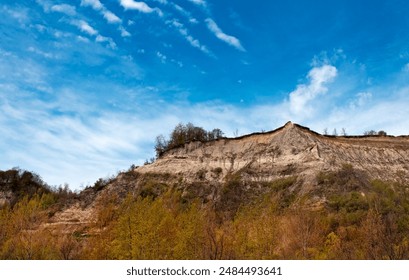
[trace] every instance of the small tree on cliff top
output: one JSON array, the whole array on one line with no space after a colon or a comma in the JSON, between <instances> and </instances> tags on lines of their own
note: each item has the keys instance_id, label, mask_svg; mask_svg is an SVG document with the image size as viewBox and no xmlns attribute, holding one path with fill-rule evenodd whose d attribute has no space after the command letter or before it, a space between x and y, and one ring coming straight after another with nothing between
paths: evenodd
<instances>
[{"instance_id":1,"label":"small tree on cliff top","mask_svg":"<svg viewBox=\"0 0 409 280\"><path fill-rule=\"evenodd\" d=\"M170 135L170 139L168 141L162 134L156 137L155 149L157 158L158 158L165 152L183 145L186 143L193 141L198 141L205 142L222 138L224 134L221 130L217 128L210 131L207 131L201 127L194 126L192 123L185 124L179 123L173 130Z\"/></svg>"}]
</instances>

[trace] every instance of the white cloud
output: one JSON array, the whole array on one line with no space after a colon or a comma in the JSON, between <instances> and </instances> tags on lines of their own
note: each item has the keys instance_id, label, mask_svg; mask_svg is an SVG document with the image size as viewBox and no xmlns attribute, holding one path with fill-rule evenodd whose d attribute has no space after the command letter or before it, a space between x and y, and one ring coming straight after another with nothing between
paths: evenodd
<instances>
[{"instance_id":1,"label":"white cloud","mask_svg":"<svg viewBox=\"0 0 409 280\"><path fill-rule=\"evenodd\" d=\"M119 29L120 33L121 31L121 36L124 37L129 37L132 35L122 26L120 26Z\"/></svg>"},{"instance_id":2,"label":"white cloud","mask_svg":"<svg viewBox=\"0 0 409 280\"><path fill-rule=\"evenodd\" d=\"M45 68L41 64L37 63L32 59L26 59L14 53L10 52L4 52L0 47L0 86L9 84L14 86L16 84L21 83L29 87L38 89L42 89L47 87L47 85L44 81L47 75ZM29 51L35 51L38 49L34 47L29 47ZM6 94L4 90L0 90L0 98L2 94ZM2 113L0 109L0 115ZM12 91L9 93L12 94Z\"/></svg>"},{"instance_id":3,"label":"white cloud","mask_svg":"<svg viewBox=\"0 0 409 280\"><path fill-rule=\"evenodd\" d=\"M207 54L210 54L210 52L207 47L201 44L198 39L196 39L190 35L187 35L185 38L192 46L197 48L203 52Z\"/></svg>"},{"instance_id":4,"label":"white cloud","mask_svg":"<svg viewBox=\"0 0 409 280\"><path fill-rule=\"evenodd\" d=\"M132 0L120 0L120 5L126 10L136 10L143 13L150 13L154 12L161 17L165 16L161 9L157 8L152 8L147 4L144 2L139 2Z\"/></svg>"},{"instance_id":5,"label":"white cloud","mask_svg":"<svg viewBox=\"0 0 409 280\"><path fill-rule=\"evenodd\" d=\"M345 127L347 130L352 132L348 134L354 135L361 134L365 131L372 130L384 130L391 135L408 135L409 133L407 129L409 126L409 109L407 105L409 102L409 87L405 86L396 88L396 85L390 84L380 87L377 92L371 95L377 95L381 94L386 90L389 94L388 98L379 100L373 99L370 103L366 103L359 107L344 106L340 105L338 108L335 104L335 108L319 121L316 118L313 122L314 125L323 127L322 123L325 122L325 127Z\"/></svg>"},{"instance_id":6,"label":"white cloud","mask_svg":"<svg viewBox=\"0 0 409 280\"><path fill-rule=\"evenodd\" d=\"M81 42L88 43L89 43L89 39L85 37L81 36L77 36L76 39Z\"/></svg>"},{"instance_id":7,"label":"white cloud","mask_svg":"<svg viewBox=\"0 0 409 280\"><path fill-rule=\"evenodd\" d=\"M67 182L74 188L78 188L80 184L92 184L99 177L103 177L119 169L123 169L130 165L133 161L118 159L121 153L126 152L135 156L141 152L132 142L146 141L143 136L143 132L128 121L130 116L110 114L98 117L87 116L87 121L66 115L56 116L52 114L51 110L61 110L58 104L47 104L26 100L26 102L4 104L0 102L1 110L8 106L10 110L4 111L9 120L0 119L0 126L7 135L6 140L13 140L15 145L21 148L5 152L2 157L1 169L11 168L13 166L5 166L5 162L20 166L39 173L49 183L58 185ZM17 119L13 111L18 104L36 106L23 112ZM37 117L38 123L32 124L31 117ZM12 128L15 122L20 123L18 128ZM22 139L20 135L25 135L27 139ZM134 133L127 135L131 129Z\"/></svg>"},{"instance_id":8,"label":"white cloud","mask_svg":"<svg viewBox=\"0 0 409 280\"><path fill-rule=\"evenodd\" d=\"M192 16L192 14L188 11L179 5L172 3L173 8L188 19L190 23L195 24L199 23L198 22L198 20Z\"/></svg>"},{"instance_id":9,"label":"white cloud","mask_svg":"<svg viewBox=\"0 0 409 280\"><path fill-rule=\"evenodd\" d=\"M53 5L50 1L44 0L36 0L37 4L38 4L43 8L44 12L49 13L50 11L53 12L58 12L63 13L70 16L74 16L77 15L76 9L75 6L70 5L66 4L59 4Z\"/></svg>"},{"instance_id":10,"label":"white cloud","mask_svg":"<svg viewBox=\"0 0 409 280\"><path fill-rule=\"evenodd\" d=\"M122 19L120 18L115 14L111 11L106 8L99 0L82 0L81 2L81 6L88 6L99 12L106 20L109 24L118 24L119 26L118 30L121 32L121 36L124 37L128 37L132 35L122 26Z\"/></svg>"},{"instance_id":11,"label":"white cloud","mask_svg":"<svg viewBox=\"0 0 409 280\"><path fill-rule=\"evenodd\" d=\"M98 35L98 31L96 30L87 23L86 21L82 20L72 20L71 23L75 26L76 26L83 32L93 36L96 35Z\"/></svg>"},{"instance_id":12,"label":"white cloud","mask_svg":"<svg viewBox=\"0 0 409 280\"><path fill-rule=\"evenodd\" d=\"M181 68L184 66L182 62L174 59L170 60Z\"/></svg>"},{"instance_id":13,"label":"white cloud","mask_svg":"<svg viewBox=\"0 0 409 280\"><path fill-rule=\"evenodd\" d=\"M75 16L76 14L76 8L73 6L66 4L60 4L58 5L54 5L50 7L51 11L56 12L58 12L66 14L70 16Z\"/></svg>"},{"instance_id":14,"label":"white cloud","mask_svg":"<svg viewBox=\"0 0 409 280\"><path fill-rule=\"evenodd\" d=\"M28 48L28 52L29 51L44 57L47 58L57 58L51 53L42 51L42 50L36 48L31 46L31 47Z\"/></svg>"},{"instance_id":15,"label":"white cloud","mask_svg":"<svg viewBox=\"0 0 409 280\"><path fill-rule=\"evenodd\" d=\"M85 21L83 20L72 20L70 23L80 29L82 32L87 34L91 36L95 36L95 41L101 43L107 43L107 44L111 49L115 49L118 47L117 46L113 39L109 37L106 37L102 35ZM80 36L76 38L80 41L84 41L81 36Z\"/></svg>"},{"instance_id":16,"label":"white cloud","mask_svg":"<svg viewBox=\"0 0 409 280\"><path fill-rule=\"evenodd\" d=\"M176 28L179 32L190 44L192 46L199 49L200 50L205 53L211 55L211 53L205 45L202 45L198 39L196 39L190 35L188 31L182 23L175 19L171 20L166 22L166 23Z\"/></svg>"},{"instance_id":17,"label":"white cloud","mask_svg":"<svg viewBox=\"0 0 409 280\"><path fill-rule=\"evenodd\" d=\"M199 23L199 21L195 18L193 17L191 13L179 5L172 3L173 8L179 12L182 15L188 19L190 23L195 24Z\"/></svg>"},{"instance_id":18,"label":"white cloud","mask_svg":"<svg viewBox=\"0 0 409 280\"><path fill-rule=\"evenodd\" d=\"M345 60L346 58L343 49L339 48L337 49L333 49L333 50L329 52L327 51L323 51L313 57L311 64L311 66L316 67L320 66L324 64L332 64L336 63L341 60Z\"/></svg>"},{"instance_id":19,"label":"white cloud","mask_svg":"<svg viewBox=\"0 0 409 280\"><path fill-rule=\"evenodd\" d=\"M102 4L99 0L81 0L81 6L90 6L94 9L96 10L100 10L103 9L104 6Z\"/></svg>"},{"instance_id":20,"label":"white cloud","mask_svg":"<svg viewBox=\"0 0 409 280\"><path fill-rule=\"evenodd\" d=\"M337 74L337 70L334 66L330 65L324 65L320 67L315 67L309 72L307 76L309 80L309 84L302 84L297 86L296 90L295 90L289 94L290 109L293 114L300 115L307 115L311 113L311 109L308 103L315 99L318 95L326 93L328 89L324 86L335 78Z\"/></svg>"},{"instance_id":21,"label":"white cloud","mask_svg":"<svg viewBox=\"0 0 409 280\"><path fill-rule=\"evenodd\" d=\"M184 29L184 25L177 20L178 19L174 19L172 20L167 22L169 25L169 23L175 27L179 29ZM187 34L187 31L186 32Z\"/></svg>"},{"instance_id":22,"label":"white cloud","mask_svg":"<svg viewBox=\"0 0 409 280\"><path fill-rule=\"evenodd\" d=\"M120 23L123 21L120 18L111 12L109 11L104 11L103 14L104 18L110 23Z\"/></svg>"},{"instance_id":23,"label":"white cloud","mask_svg":"<svg viewBox=\"0 0 409 280\"><path fill-rule=\"evenodd\" d=\"M105 42L109 44L107 45L109 45L111 49L116 49L117 47L115 43L112 38L101 36L103 35L97 35L96 40L96 42Z\"/></svg>"},{"instance_id":24,"label":"white cloud","mask_svg":"<svg viewBox=\"0 0 409 280\"><path fill-rule=\"evenodd\" d=\"M133 0L120 0L120 4L124 7L124 9L136 10L145 13L151 13L155 10L154 9L150 7L144 2L137 2Z\"/></svg>"},{"instance_id":25,"label":"white cloud","mask_svg":"<svg viewBox=\"0 0 409 280\"><path fill-rule=\"evenodd\" d=\"M36 0L36 3L42 7L45 12L49 12L51 5L49 1L45 0Z\"/></svg>"},{"instance_id":26,"label":"white cloud","mask_svg":"<svg viewBox=\"0 0 409 280\"><path fill-rule=\"evenodd\" d=\"M149 151L138 144L150 141L145 138L151 132L145 133L142 127L138 128L134 126L139 120L130 114L119 114L101 110L97 104L103 92L121 92L125 98L128 89L109 86L110 90L106 91L107 84L101 87L99 82L95 82L85 79L77 82L70 88L62 88L50 86L48 80L55 84L61 84L58 80L61 73L53 67L36 63L31 59L7 52L3 52L0 47L0 80L0 130L3 134L0 138L0 152L1 156L0 169L4 170L16 166L39 173L47 183L58 185L65 182L70 183L71 187L78 188L80 184L92 184L100 177L115 173L119 169L125 169L133 163L143 163L143 158L151 157L153 153L149 144ZM94 56L99 50L97 44L91 42L93 45L85 51ZM130 71L134 65L129 61L120 69ZM75 50L70 50L77 55L84 51L83 44ZM66 42L72 42L74 47L79 44L68 37ZM29 47L29 51L37 52L37 46ZM130 159L119 159L126 154L130 154ZM86 83L93 83L88 90ZM109 99L113 94L103 95ZM152 122L150 126L162 125ZM43 88L50 88L46 92ZM132 135L127 135L132 130ZM142 155L142 160L137 158Z\"/></svg>"},{"instance_id":27,"label":"white cloud","mask_svg":"<svg viewBox=\"0 0 409 280\"><path fill-rule=\"evenodd\" d=\"M361 92L356 95L354 100L350 102L349 107L352 109L354 109L365 106L366 105L371 101L372 97L372 93L368 92Z\"/></svg>"},{"instance_id":28,"label":"white cloud","mask_svg":"<svg viewBox=\"0 0 409 280\"><path fill-rule=\"evenodd\" d=\"M206 1L204 0L187 0L197 5L202 6L206 6Z\"/></svg>"},{"instance_id":29,"label":"white cloud","mask_svg":"<svg viewBox=\"0 0 409 280\"><path fill-rule=\"evenodd\" d=\"M167 59L166 55L165 55L158 51L156 54L157 56L161 61L161 63L165 64Z\"/></svg>"},{"instance_id":30,"label":"white cloud","mask_svg":"<svg viewBox=\"0 0 409 280\"><path fill-rule=\"evenodd\" d=\"M89 6L93 8L95 10L100 12L107 21L109 23L121 23L122 21L119 17L112 12L107 9L99 0L82 0L81 2L81 6Z\"/></svg>"},{"instance_id":31,"label":"white cloud","mask_svg":"<svg viewBox=\"0 0 409 280\"><path fill-rule=\"evenodd\" d=\"M173 7L182 14L186 16L190 16L190 13L187 11L182 7L181 6L174 3L173 2Z\"/></svg>"},{"instance_id":32,"label":"white cloud","mask_svg":"<svg viewBox=\"0 0 409 280\"><path fill-rule=\"evenodd\" d=\"M116 49L116 44L112 38L104 36L100 33L86 21L81 19L77 16L70 20L63 19L67 22L77 27L82 32L91 36L95 36L95 42L106 42L108 46L112 49ZM104 16L109 23L119 24L118 30L120 31L122 37L128 37L132 35L120 24L123 21L115 15L104 7L99 0L83 0L81 3L82 6L89 6L98 11ZM56 12L63 12L74 16L77 15L76 11L74 6L64 4L56 5L51 6L49 1L37 0L38 3L43 7L44 11L49 12L51 11ZM88 42L88 40L82 36L77 36L76 39L82 42ZM57 38L61 37L62 32L56 30L55 35ZM45 53L42 55L46 57L47 53ZM66 34L70 35L69 33Z\"/></svg>"},{"instance_id":33,"label":"white cloud","mask_svg":"<svg viewBox=\"0 0 409 280\"><path fill-rule=\"evenodd\" d=\"M240 41L236 37L225 34L217 25L212 19L208 18L204 21L206 21L208 29L219 39L223 41L241 51L245 51L244 47L241 45Z\"/></svg>"},{"instance_id":34,"label":"white cloud","mask_svg":"<svg viewBox=\"0 0 409 280\"><path fill-rule=\"evenodd\" d=\"M2 16L4 16L8 15L19 22L21 26L24 26L31 21L30 17L29 16L29 10L25 8L19 8L21 7L16 8L12 8L5 5L3 5L0 9Z\"/></svg>"}]
</instances>

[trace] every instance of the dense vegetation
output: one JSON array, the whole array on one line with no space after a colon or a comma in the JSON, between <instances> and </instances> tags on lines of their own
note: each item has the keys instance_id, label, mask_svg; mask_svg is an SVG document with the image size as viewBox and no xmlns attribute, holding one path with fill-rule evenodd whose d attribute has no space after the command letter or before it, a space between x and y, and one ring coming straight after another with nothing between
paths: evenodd
<instances>
[{"instance_id":1,"label":"dense vegetation","mask_svg":"<svg viewBox=\"0 0 409 280\"><path fill-rule=\"evenodd\" d=\"M49 196L54 198L54 200L58 200L61 202L65 202L68 197L73 197L76 195L69 189L68 185L56 187L52 187L46 184L38 174L25 170L18 168L14 168L6 171L0 171L0 193L10 194L9 201L10 206L12 206L16 203L22 199L30 199L35 196L51 195Z\"/></svg>"},{"instance_id":2,"label":"dense vegetation","mask_svg":"<svg viewBox=\"0 0 409 280\"><path fill-rule=\"evenodd\" d=\"M200 181L188 187L182 182L169 184L154 174L138 179L143 183L142 188L123 197L107 192L101 192L96 221L72 232L67 229L49 228L45 225L63 199L53 190L19 198L14 205L4 205L0 211L0 259L7 259L409 259L409 199L408 186L398 180L394 182L371 180L348 164L339 170L317 174L317 187L310 193L299 192L299 178L291 176L268 182L253 182L250 186L262 192L243 192L250 183L245 181L243 173L230 174L226 182L219 186L219 202L207 201L205 195L196 194ZM131 172L123 176L133 176ZM100 185L98 191L105 190ZM174 181L169 177L168 182Z\"/></svg>"},{"instance_id":3,"label":"dense vegetation","mask_svg":"<svg viewBox=\"0 0 409 280\"><path fill-rule=\"evenodd\" d=\"M14 169L3 171L0 170L0 191L12 193L14 197L12 198L11 205L20 198L26 196L31 197L35 194L47 193L50 192L49 188L42 180L38 175L31 172L22 170L18 168L14 168Z\"/></svg>"},{"instance_id":4,"label":"dense vegetation","mask_svg":"<svg viewBox=\"0 0 409 280\"><path fill-rule=\"evenodd\" d=\"M174 148L180 147L189 142L196 141L206 142L222 138L224 134L220 129L215 129L208 131L200 127L194 126L191 122L185 125L180 122L173 130L170 135L169 139L167 139L162 135L157 136L156 140L155 149L157 157L159 157L164 153Z\"/></svg>"}]
</instances>

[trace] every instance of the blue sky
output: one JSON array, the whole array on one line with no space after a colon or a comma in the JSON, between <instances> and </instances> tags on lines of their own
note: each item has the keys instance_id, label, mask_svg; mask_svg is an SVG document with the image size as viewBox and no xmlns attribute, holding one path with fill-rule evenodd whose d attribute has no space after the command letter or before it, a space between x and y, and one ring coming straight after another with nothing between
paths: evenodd
<instances>
[{"instance_id":1,"label":"blue sky","mask_svg":"<svg viewBox=\"0 0 409 280\"><path fill-rule=\"evenodd\" d=\"M100 177L109 176L134 164L139 165L153 156L154 138L160 134L167 135L178 122L191 122L206 129L220 128L229 136L274 129L290 120L322 133L325 128L330 132L344 128L348 134L360 134L367 130L384 130L393 135L409 134L409 6L409 2L396 0L386 1L278 1L152 0L148 1L122 0L33 0L8 1L0 0L0 169L5 170L16 166L36 172L51 185L67 183L74 189L92 184Z\"/></svg>"}]
</instances>

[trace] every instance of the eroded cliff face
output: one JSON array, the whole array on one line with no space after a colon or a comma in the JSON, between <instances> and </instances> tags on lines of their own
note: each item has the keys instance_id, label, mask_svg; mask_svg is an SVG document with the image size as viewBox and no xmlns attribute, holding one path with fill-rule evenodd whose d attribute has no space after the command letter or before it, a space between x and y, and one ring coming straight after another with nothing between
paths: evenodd
<instances>
[{"instance_id":1,"label":"eroded cliff face","mask_svg":"<svg viewBox=\"0 0 409 280\"><path fill-rule=\"evenodd\" d=\"M370 136L354 137L337 137L320 135L304 127L289 122L284 126L271 132L250 135L232 139L222 139L206 143L196 142L191 142L180 148L169 151L162 157L152 164L136 168L135 173L167 173L180 175L190 182L196 180L198 174L208 180L217 180L222 181L229 174L240 171L249 171L247 175L253 180L270 181L285 176L291 176L296 175L304 179L305 183L313 184L317 172L335 170L346 164L350 164L355 168L363 171L373 178L385 180L408 180L407 172L409 168L409 137Z\"/></svg>"},{"instance_id":2,"label":"eroded cliff face","mask_svg":"<svg viewBox=\"0 0 409 280\"><path fill-rule=\"evenodd\" d=\"M122 202L127 195L138 196L156 196L164 193L169 189L180 191L185 199L198 199L205 203L211 203L218 211L232 215L242 205L250 204L269 192L275 192L284 207L289 207L299 199L307 197L308 204L312 207L325 207L327 198L348 188L364 195L369 186L369 181L375 179L398 182L407 185L409 181L409 137L370 136L354 137L342 137L324 136L289 121L286 125L270 132L254 134L232 139L221 139L205 143L197 142L186 143L183 147L171 150L151 164L142 166L123 173L104 185L84 190L78 198L55 213L44 226L51 230L80 231L87 235L89 230L82 230L98 221L98 211L107 206L114 207ZM0 203L8 196L5 192L0 198ZM318 174L331 174L321 176Z\"/></svg>"}]
</instances>

